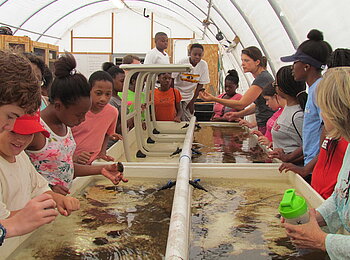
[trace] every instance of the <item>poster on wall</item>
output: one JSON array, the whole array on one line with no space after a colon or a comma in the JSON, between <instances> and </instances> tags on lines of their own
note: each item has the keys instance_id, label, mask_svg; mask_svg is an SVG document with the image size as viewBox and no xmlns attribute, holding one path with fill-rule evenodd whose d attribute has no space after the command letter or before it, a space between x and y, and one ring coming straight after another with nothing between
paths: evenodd
<instances>
[{"instance_id":1,"label":"poster on wall","mask_svg":"<svg viewBox=\"0 0 350 260\"><path fill-rule=\"evenodd\" d=\"M102 70L102 63L110 61L110 55L108 54L74 54L74 56L77 62L77 70L81 73L86 77L89 78L92 73L99 70Z\"/></svg>"}]
</instances>

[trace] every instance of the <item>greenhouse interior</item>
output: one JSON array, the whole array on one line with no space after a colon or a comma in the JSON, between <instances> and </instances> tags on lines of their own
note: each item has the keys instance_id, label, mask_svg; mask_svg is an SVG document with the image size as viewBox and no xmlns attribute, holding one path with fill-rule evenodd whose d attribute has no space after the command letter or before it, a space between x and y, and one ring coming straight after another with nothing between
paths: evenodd
<instances>
[{"instance_id":1,"label":"greenhouse interior","mask_svg":"<svg viewBox=\"0 0 350 260\"><path fill-rule=\"evenodd\" d=\"M0 0L0 259L19 260L26 259L164 259L169 260L198 259L350 259L350 146L350 34L345 33L350 25L349 1L255 0L26 0Z\"/></svg>"}]
</instances>

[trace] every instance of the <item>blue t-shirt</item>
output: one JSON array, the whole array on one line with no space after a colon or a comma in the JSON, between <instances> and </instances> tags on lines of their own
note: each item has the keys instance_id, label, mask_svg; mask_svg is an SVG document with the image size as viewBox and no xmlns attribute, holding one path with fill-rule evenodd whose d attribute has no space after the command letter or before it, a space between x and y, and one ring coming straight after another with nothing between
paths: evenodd
<instances>
[{"instance_id":1,"label":"blue t-shirt","mask_svg":"<svg viewBox=\"0 0 350 260\"><path fill-rule=\"evenodd\" d=\"M323 120L322 120L320 112L320 108L316 105L315 98L315 91L321 79L321 78L313 83L309 88L308 94L308 98L306 104L304 113L303 132L302 137L303 135L303 147L304 161L304 165L308 164L319 152L320 144L320 138L322 130L322 124Z\"/></svg>"}]
</instances>

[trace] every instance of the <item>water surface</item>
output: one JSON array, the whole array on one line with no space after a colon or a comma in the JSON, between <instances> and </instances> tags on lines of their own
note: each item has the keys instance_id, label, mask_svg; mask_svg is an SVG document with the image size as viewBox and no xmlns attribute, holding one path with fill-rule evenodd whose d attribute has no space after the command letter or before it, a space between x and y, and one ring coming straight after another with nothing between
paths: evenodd
<instances>
[{"instance_id":1,"label":"water surface","mask_svg":"<svg viewBox=\"0 0 350 260\"><path fill-rule=\"evenodd\" d=\"M53 223L42 228L18 248L9 259L40 259L44 260L53 259L61 260L66 259L149 259L162 259L165 253L174 189L156 192L158 188L166 183L167 179L151 179L131 178L129 183L118 186L112 186L108 180L103 180L93 183L78 197L81 203L81 209L68 217L60 217Z\"/></svg>"},{"instance_id":2,"label":"water surface","mask_svg":"<svg viewBox=\"0 0 350 260\"><path fill-rule=\"evenodd\" d=\"M325 259L325 254L321 252L313 252L308 255L301 257L296 249L286 236L285 231L281 226L278 211L278 206L283 196L284 190L290 188L290 184L279 181L265 181L230 179L221 179L203 179L199 182L210 192L206 192L199 190L194 190L193 194L192 209L192 222L190 255L190 259L194 260L205 259L243 259L247 260L286 259L307 259L311 260L320 259Z\"/></svg>"},{"instance_id":3,"label":"water surface","mask_svg":"<svg viewBox=\"0 0 350 260\"><path fill-rule=\"evenodd\" d=\"M202 154L193 154L192 163L250 163L252 162L257 163L271 162L271 161L263 150L258 144L255 137L253 136L243 128L235 126L229 126L215 125L216 124L210 126L202 125L200 130L195 132L194 137L194 143L193 147Z\"/></svg>"}]
</instances>

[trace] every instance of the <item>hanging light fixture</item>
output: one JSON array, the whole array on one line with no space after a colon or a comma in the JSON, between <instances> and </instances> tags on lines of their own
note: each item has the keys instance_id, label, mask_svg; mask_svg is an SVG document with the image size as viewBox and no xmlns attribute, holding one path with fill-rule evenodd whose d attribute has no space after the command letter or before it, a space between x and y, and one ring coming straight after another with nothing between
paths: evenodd
<instances>
[{"instance_id":1,"label":"hanging light fixture","mask_svg":"<svg viewBox=\"0 0 350 260\"><path fill-rule=\"evenodd\" d=\"M218 32L215 37L216 37L217 40L220 41L224 39L224 35L223 34L219 29Z\"/></svg>"},{"instance_id":2,"label":"hanging light fixture","mask_svg":"<svg viewBox=\"0 0 350 260\"><path fill-rule=\"evenodd\" d=\"M123 0L110 0L115 7L119 9L120 9L124 8L125 4L124 4Z\"/></svg>"}]
</instances>

